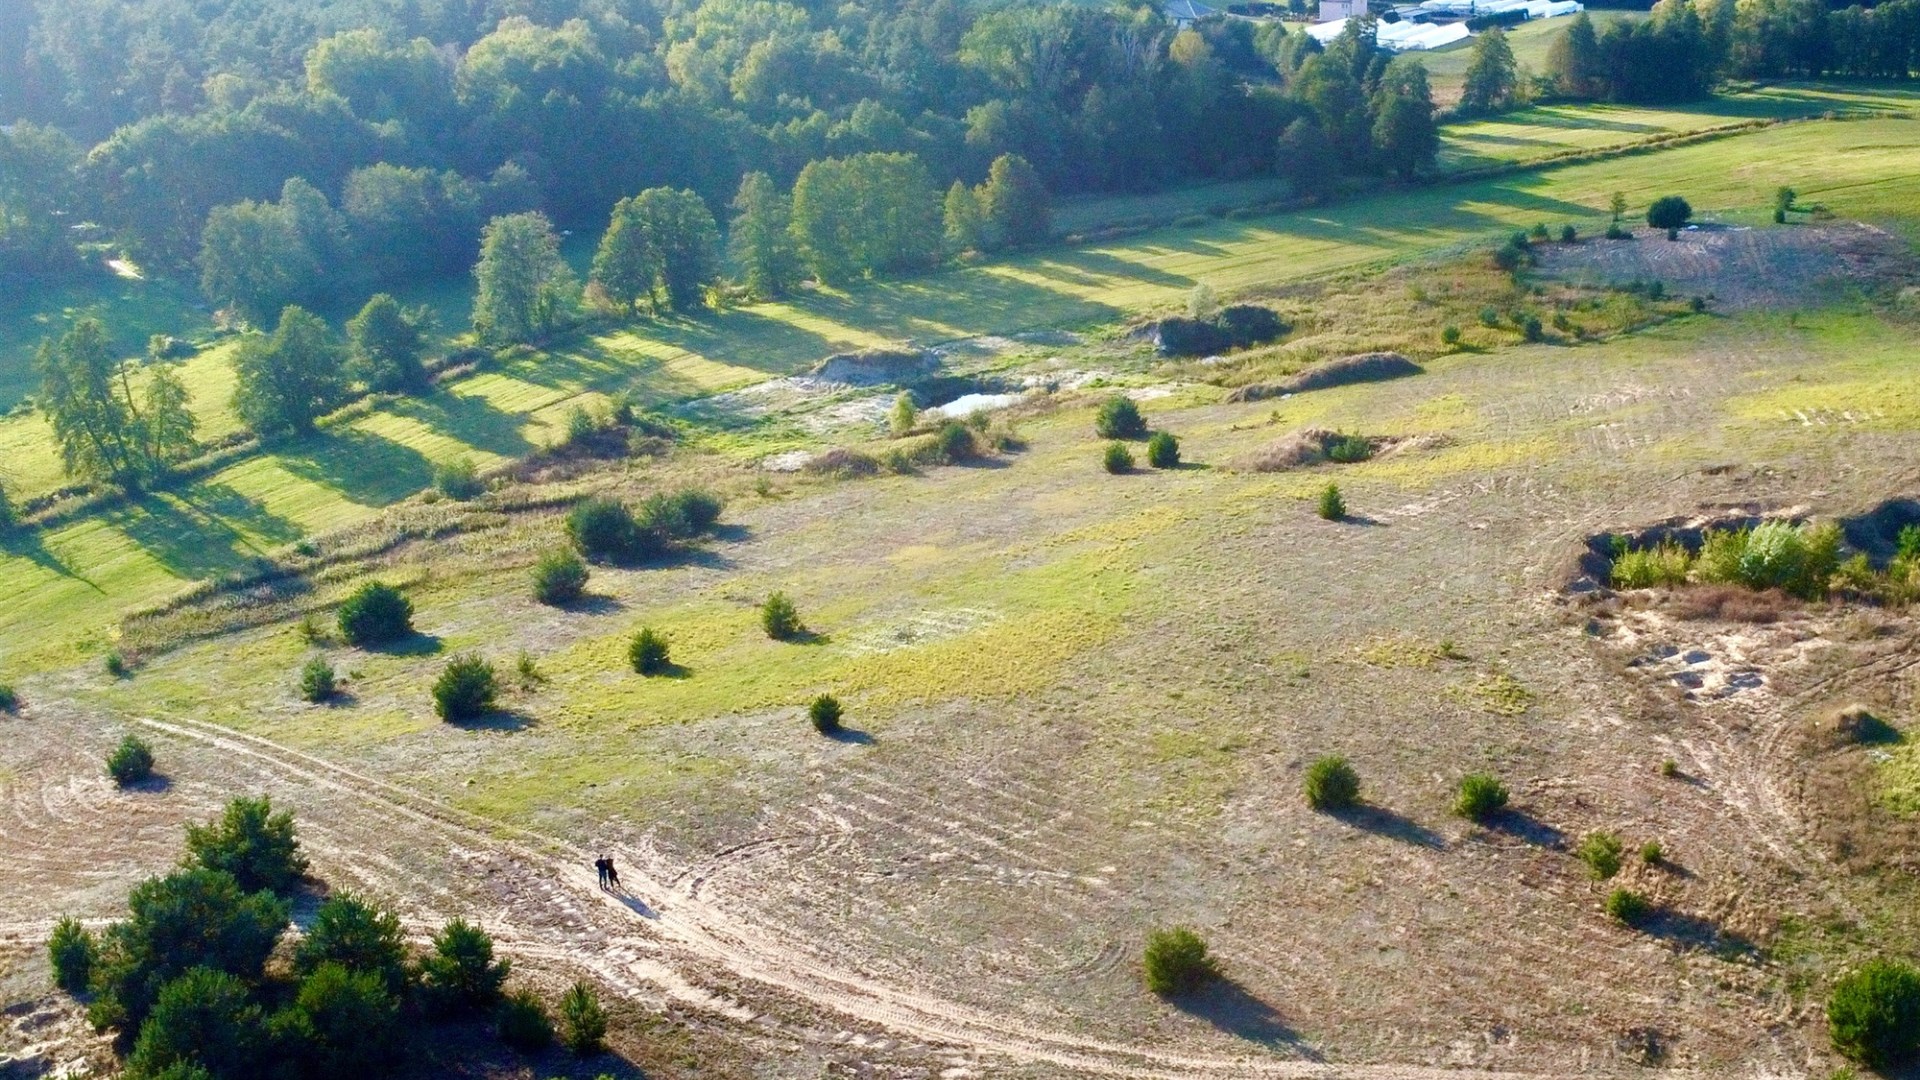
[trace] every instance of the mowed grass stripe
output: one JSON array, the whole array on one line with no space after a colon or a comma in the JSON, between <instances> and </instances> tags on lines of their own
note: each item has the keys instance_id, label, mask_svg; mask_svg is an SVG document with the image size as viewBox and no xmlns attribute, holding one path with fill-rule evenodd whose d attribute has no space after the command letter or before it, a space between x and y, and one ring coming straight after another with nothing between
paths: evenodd
<instances>
[{"instance_id":1,"label":"mowed grass stripe","mask_svg":"<svg viewBox=\"0 0 1920 1080\"><path fill-rule=\"evenodd\" d=\"M1221 292L1309 278L1458 247L1538 222L1597 225L1615 189L1639 208L1660 194L1684 193L1702 213L1758 213L1782 182L1843 215L1913 226L1920 179L1910 165L1920 147L1920 123L1902 118L1779 126L1751 136L1453 186L1395 192L1319 210L1159 231L1122 243L1043 252L1000 264L719 313L707 319L631 328L583 337L568 348L524 359L458 384L448 393L396 404L290 447L235 465L185 489L179 498L196 512L138 507L11 543L0 569L12 601L0 613L0 664L37 667L70 656L74 638L100 634L122 608L160 600L188 581L236 566L248 555L304 533L354 524L424 485L433 464L461 454L486 462L524 452L544 439L571 404L594 395L628 390L649 401L682 399L801 369L828 352L906 336L921 341L1049 327L1098 325L1178 302L1202 280ZM54 453L38 418L0 424L10 472L46 473L20 457ZM22 423L39 425L38 437L18 435ZM192 522L204 521L207 537L192 537Z\"/></svg>"}]
</instances>

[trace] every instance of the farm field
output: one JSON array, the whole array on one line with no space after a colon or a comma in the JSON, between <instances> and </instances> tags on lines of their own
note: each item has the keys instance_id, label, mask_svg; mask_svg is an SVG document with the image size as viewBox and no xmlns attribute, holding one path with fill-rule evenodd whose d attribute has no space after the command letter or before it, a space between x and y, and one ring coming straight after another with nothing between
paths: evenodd
<instances>
[{"instance_id":1,"label":"farm field","mask_svg":"<svg viewBox=\"0 0 1920 1080\"><path fill-rule=\"evenodd\" d=\"M598 395L627 392L645 403L681 400L797 371L834 350L908 338L924 344L1025 330L1101 326L1178 302L1199 282L1228 294L1247 287L1297 281L1458 249L1537 222L1577 224L1586 235L1598 231L1610 193L1620 189L1637 208L1661 192L1684 190L1704 215L1754 222L1782 180L1846 218L1898 221L1920 189L1904 163L1920 146L1920 126L1902 118L1775 127L1751 135L1620 160L1600 161L1454 186L1415 189L1308 211L1155 232L1114 244L1049 251L990 266L726 312L706 319L595 333L569 349L527 357L455 384L449 393L394 404L334 425L312 440L242 460L174 493L9 542L1 569L16 586L16 601L0 612L0 671L61 664L103 648L119 611L159 601L191 581L222 573L310 533L359 523L426 486L433 463L464 455L485 466L549 442L569 407ZM38 414L0 421L0 458L21 498L51 489L60 477ZM228 371L217 349L186 363L183 373L209 434L232 425L224 413Z\"/></svg>"}]
</instances>

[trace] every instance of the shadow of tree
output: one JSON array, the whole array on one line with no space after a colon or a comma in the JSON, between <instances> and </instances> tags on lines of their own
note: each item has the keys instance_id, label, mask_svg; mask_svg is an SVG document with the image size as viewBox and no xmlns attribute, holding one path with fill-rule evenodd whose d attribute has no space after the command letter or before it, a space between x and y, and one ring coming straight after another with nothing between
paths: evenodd
<instances>
[{"instance_id":1,"label":"shadow of tree","mask_svg":"<svg viewBox=\"0 0 1920 1080\"><path fill-rule=\"evenodd\" d=\"M45 545L44 538L38 531L18 528L0 532L0 553L13 557L26 559L42 569L60 576L81 582L96 592L104 594L104 590L92 580L74 569Z\"/></svg>"},{"instance_id":2,"label":"shadow of tree","mask_svg":"<svg viewBox=\"0 0 1920 1080\"><path fill-rule=\"evenodd\" d=\"M436 432L472 448L508 457L520 457L536 449L521 433L520 428L526 417L505 412L483 397L454 389L421 397L400 398L388 406L388 411L417 421Z\"/></svg>"},{"instance_id":3,"label":"shadow of tree","mask_svg":"<svg viewBox=\"0 0 1920 1080\"><path fill-rule=\"evenodd\" d=\"M1396 811L1372 804L1364 803L1348 809L1333 812L1332 816L1351 826L1392 839L1417 846L1441 850L1446 847L1445 838L1438 833Z\"/></svg>"},{"instance_id":4,"label":"shadow of tree","mask_svg":"<svg viewBox=\"0 0 1920 1080\"><path fill-rule=\"evenodd\" d=\"M469 731L513 732L523 730L538 725L538 719L530 714L510 708L492 710L480 716L460 721L449 721L450 726Z\"/></svg>"},{"instance_id":5,"label":"shadow of tree","mask_svg":"<svg viewBox=\"0 0 1920 1080\"><path fill-rule=\"evenodd\" d=\"M1565 833L1521 810L1508 808L1489 818L1485 824L1489 829L1508 835L1532 845L1557 850L1564 850L1567 845L1567 839Z\"/></svg>"},{"instance_id":6,"label":"shadow of tree","mask_svg":"<svg viewBox=\"0 0 1920 1080\"><path fill-rule=\"evenodd\" d=\"M420 451L363 431L348 428L312 436L298 446L290 446L280 455L283 466L299 477L329 487L350 501L369 506L385 506L414 494L428 486L432 479L432 464Z\"/></svg>"},{"instance_id":7,"label":"shadow of tree","mask_svg":"<svg viewBox=\"0 0 1920 1080\"><path fill-rule=\"evenodd\" d=\"M835 742L852 745L872 745L877 741L875 737L866 731L843 726L830 732L824 733L827 738Z\"/></svg>"},{"instance_id":8,"label":"shadow of tree","mask_svg":"<svg viewBox=\"0 0 1920 1080\"><path fill-rule=\"evenodd\" d=\"M439 654L445 648L442 641L437 635L415 632L397 640L371 644L362 647L365 652L394 656L427 656Z\"/></svg>"},{"instance_id":9,"label":"shadow of tree","mask_svg":"<svg viewBox=\"0 0 1920 1080\"><path fill-rule=\"evenodd\" d=\"M1206 1021L1222 1032L1273 1049L1287 1049L1310 1061L1320 1061L1321 1057L1284 1020L1273 1006L1257 997L1235 980L1220 976L1194 992L1169 998L1169 1002L1184 1013Z\"/></svg>"}]
</instances>

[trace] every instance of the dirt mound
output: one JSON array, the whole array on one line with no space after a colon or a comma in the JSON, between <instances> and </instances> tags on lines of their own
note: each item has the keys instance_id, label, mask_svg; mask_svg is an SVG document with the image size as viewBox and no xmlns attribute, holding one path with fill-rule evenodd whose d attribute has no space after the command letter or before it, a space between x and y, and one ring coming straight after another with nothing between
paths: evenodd
<instances>
[{"instance_id":1,"label":"dirt mound","mask_svg":"<svg viewBox=\"0 0 1920 1080\"><path fill-rule=\"evenodd\" d=\"M1654 230L1637 230L1632 239L1593 239L1574 244L1534 245L1541 273L1577 283L1605 285L1658 280L1669 295L1712 297L1716 310L1737 310L1831 302L1833 283L1861 284L1910 279L1915 271L1913 259L1897 238L1872 227L1852 223L1759 228L1704 225L1683 231L1675 242Z\"/></svg>"},{"instance_id":2,"label":"dirt mound","mask_svg":"<svg viewBox=\"0 0 1920 1080\"><path fill-rule=\"evenodd\" d=\"M1426 449L1443 445L1448 441L1445 436L1429 435L1408 437L1351 435L1321 428L1310 428L1286 436L1246 459L1240 466L1250 471L1275 472L1316 465L1331 461L1349 463L1381 457L1411 449ZM1355 452L1364 444L1364 452Z\"/></svg>"},{"instance_id":3,"label":"dirt mound","mask_svg":"<svg viewBox=\"0 0 1920 1080\"><path fill-rule=\"evenodd\" d=\"M1375 352L1348 356L1317 365L1290 377L1276 382L1253 384L1239 388L1229 395L1229 402L1246 402L1350 384L1388 380L1422 373L1424 369L1401 354L1388 352Z\"/></svg>"},{"instance_id":4,"label":"dirt mound","mask_svg":"<svg viewBox=\"0 0 1920 1080\"><path fill-rule=\"evenodd\" d=\"M915 348L890 347L868 349L829 356L814 366L809 373L821 379L854 385L867 385L910 382L932 374L939 366L939 357L931 352Z\"/></svg>"},{"instance_id":5,"label":"dirt mound","mask_svg":"<svg viewBox=\"0 0 1920 1080\"><path fill-rule=\"evenodd\" d=\"M1782 509L1753 504L1721 508L1693 516L1672 518L1640 527L1600 532L1588 536L1583 550L1568 569L1566 591L1574 593L1585 593L1609 587L1615 555L1623 548L1637 549L1654 548L1671 541L1695 553L1701 548L1706 532L1713 530L1749 529L1770 520L1803 521L1806 513L1805 506Z\"/></svg>"}]
</instances>

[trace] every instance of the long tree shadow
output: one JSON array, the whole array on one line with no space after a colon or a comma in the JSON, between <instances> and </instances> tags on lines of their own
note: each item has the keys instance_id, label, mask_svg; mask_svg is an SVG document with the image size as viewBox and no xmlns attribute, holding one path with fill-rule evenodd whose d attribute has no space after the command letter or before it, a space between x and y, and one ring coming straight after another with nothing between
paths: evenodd
<instances>
[{"instance_id":1,"label":"long tree shadow","mask_svg":"<svg viewBox=\"0 0 1920 1080\"><path fill-rule=\"evenodd\" d=\"M89 578L75 570L46 546L42 535L38 530L15 529L0 532L0 553L13 557L26 559L45 571L80 582L97 592L104 593L100 586Z\"/></svg>"},{"instance_id":2,"label":"long tree shadow","mask_svg":"<svg viewBox=\"0 0 1920 1080\"><path fill-rule=\"evenodd\" d=\"M512 708L498 708L478 716L457 721L448 721L451 726L467 731L510 732L520 731L538 725L538 719L532 715Z\"/></svg>"},{"instance_id":3,"label":"long tree shadow","mask_svg":"<svg viewBox=\"0 0 1920 1080\"><path fill-rule=\"evenodd\" d=\"M166 496L149 495L107 511L103 517L172 574L187 579L205 579L238 569L265 555L247 536L220 518L189 512L191 504Z\"/></svg>"},{"instance_id":4,"label":"long tree shadow","mask_svg":"<svg viewBox=\"0 0 1920 1080\"><path fill-rule=\"evenodd\" d=\"M1219 976L1198 990L1167 999L1180 1011L1206 1021L1222 1032L1273 1049L1286 1049L1310 1061L1323 1060L1284 1020L1273 1006L1254 995L1234 979Z\"/></svg>"},{"instance_id":5,"label":"long tree shadow","mask_svg":"<svg viewBox=\"0 0 1920 1080\"><path fill-rule=\"evenodd\" d=\"M432 481L432 464L420 451L366 432L348 428L312 436L297 447L290 447L281 453L281 464L296 476L326 486L354 503L377 507L389 505L422 490Z\"/></svg>"},{"instance_id":6,"label":"long tree shadow","mask_svg":"<svg viewBox=\"0 0 1920 1080\"><path fill-rule=\"evenodd\" d=\"M237 534L254 537L270 545L291 543L305 535L305 531L289 519L273 513L263 504L222 483L205 483L185 488L175 493L175 498L206 517L226 526Z\"/></svg>"},{"instance_id":7,"label":"long tree shadow","mask_svg":"<svg viewBox=\"0 0 1920 1080\"><path fill-rule=\"evenodd\" d=\"M1711 919L1662 907L1649 913L1634 924L1636 929L1676 947L1702 949L1726 957L1757 955L1758 951L1750 940L1729 931Z\"/></svg>"},{"instance_id":8,"label":"long tree shadow","mask_svg":"<svg viewBox=\"0 0 1920 1080\"><path fill-rule=\"evenodd\" d=\"M389 406L390 411L415 420L439 433L473 448L506 457L518 457L531 452L535 447L521 433L520 426L526 418L506 412L482 396L449 391L418 398L402 398Z\"/></svg>"},{"instance_id":9,"label":"long tree shadow","mask_svg":"<svg viewBox=\"0 0 1920 1080\"><path fill-rule=\"evenodd\" d=\"M1347 809L1333 812L1333 816L1345 823L1371 833L1420 847L1443 850L1446 844L1443 836L1397 811L1369 803L1362 803Z\"/></svg>"},{"instance_id":10,"label":"long tree shadow","mask_svg":"<svg viewBox=\"0 0 1920 1080\"><path fill-rule=\"evenodd\" d=\"M1488 828L1516 838L1535 846L1556 850L1564 850L1567 842L1566 836L1562 831L1521 810L1509 808L1488 819L1486 823Z\"/></svg>"}]
</instances>

